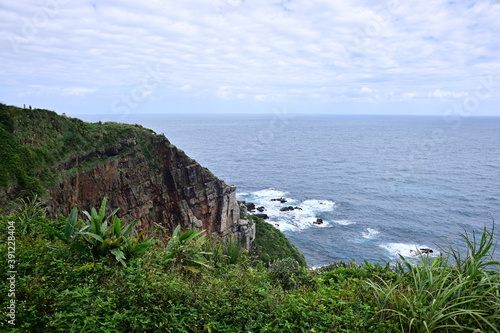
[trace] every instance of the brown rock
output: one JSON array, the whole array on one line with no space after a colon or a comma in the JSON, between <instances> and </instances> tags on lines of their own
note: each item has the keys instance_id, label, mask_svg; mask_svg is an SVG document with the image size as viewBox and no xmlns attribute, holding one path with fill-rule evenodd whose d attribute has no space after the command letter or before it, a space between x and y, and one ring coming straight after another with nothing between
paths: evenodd
<instances>
[{"instance_id":1,"label":"brown rock","mask_svg":"<svg viewBox=\"0 0 500 333\"><path fill-rule=\"evenodd\" d=\"M127 222L138 218L137 229L142 230L152 230L156 222L172 232L179 223L184 229L196 227L226 237L231 234L242 241L248 250L253 239L251 236L254 231L240 223L240 208L236 200L235 187L226 184L174 146L170 145L166 138L156 141L153 148L155 163L149 162L138 145L136 150L128 150L124 149L137 143L126 142L101 152L95 152L60 165L59 168L72 168L101 154L108 156L112 154L115 158L105 163L66 177L56 186L48 190L52 199L46 203L50 214L54 216L63 212L69 212L75 205L84 211L99 206L103 196L108 195L108 209L120 208L118 215Z\"/></svg>"}]
</instances>

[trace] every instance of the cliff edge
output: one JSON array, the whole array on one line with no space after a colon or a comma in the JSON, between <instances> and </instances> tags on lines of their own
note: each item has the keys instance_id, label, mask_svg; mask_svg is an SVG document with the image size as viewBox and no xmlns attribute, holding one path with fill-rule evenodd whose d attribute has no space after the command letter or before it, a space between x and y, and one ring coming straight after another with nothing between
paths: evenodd
<instances>
[{"instance_id":1,"label":"cliff edge","mask_svg":"<svg viewBox=\"0 0 500 333\"><path fill-rule=\"evenodd\" d=\"M139 219L137 226L140 230L162 229L167 237L179 223L183 229L198 228L225 237L232 236L241 241L244 248L249 249L255 236L255 225L240 218L240 210L236 198L235 187L226 184L169 142L166 138L140 126L114 123L87 123L75 118L60 116L51 111L38 109L30 110L0 104L0 207L8 208L13 199L35 193L39 194L44 200L50 215L66 214L75 206L86 210L99 205L104 195L109 197L109 207L120 207L119 216L125 220Z\"/></svg>"}]
</instances>

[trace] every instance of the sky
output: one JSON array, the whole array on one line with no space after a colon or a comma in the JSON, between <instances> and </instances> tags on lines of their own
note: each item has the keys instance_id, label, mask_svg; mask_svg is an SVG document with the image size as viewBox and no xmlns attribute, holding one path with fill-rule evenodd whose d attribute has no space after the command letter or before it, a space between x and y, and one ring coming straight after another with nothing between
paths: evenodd
<instances>
[{"instance_id":1,"label":"sky","mask_svg":"<svg viewBox=\"0 0 500 333\"><path fill-rule=\"evenodd\" d=\"M0 102L20 106L25 104L69 114L214 113L268 113L395 114L452 115L463 117L479 115L500 115L500 0L456 1L389 0L385 1L341 0L105 0L99 1L61 0L4 1L0 5Z\"/></svg>"}]
</instances>

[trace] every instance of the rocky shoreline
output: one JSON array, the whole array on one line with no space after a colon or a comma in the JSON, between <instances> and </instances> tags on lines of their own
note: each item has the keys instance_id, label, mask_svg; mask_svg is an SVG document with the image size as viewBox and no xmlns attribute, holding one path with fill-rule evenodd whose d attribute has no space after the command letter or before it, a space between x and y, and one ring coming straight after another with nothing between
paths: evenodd
<instances>
[{"instance_id":1,"label":"rocky shoreline","mask_svg":"<svg viewBox=\"0 0 500 333\"><path fill-rule=\"evenodd\" d=\"M245 214L256 216L265 220L269 219L269 216L263 212L267 211L267 208L264 206L256 206L253 202L240 201L240 210ZM288 212L298 210L302 210L302 208L298 206L284 206L279 209L280 212ZM286 198L279 197L281 198L274 198L270 199L270 202L279 202L283 204L287 202ZM323 219L317 217L316 220L312 222L312 224L319 225L323 224Z\"/></svg>"}]
</instances>

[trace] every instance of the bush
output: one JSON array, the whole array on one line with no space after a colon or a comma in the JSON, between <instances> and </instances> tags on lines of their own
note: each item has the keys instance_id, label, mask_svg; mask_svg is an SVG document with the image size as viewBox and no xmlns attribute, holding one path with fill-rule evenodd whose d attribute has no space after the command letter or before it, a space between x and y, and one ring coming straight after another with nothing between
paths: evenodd
<instances>
[{"instance_id":1,"label":"bush","mask_svg":"<svg viewBox=\"0 0 500 333\"><path fill-rule=\"evenodd\" d=\"M213 254L202 250L206 242L206 236L202 234L206 231L198 231L197 228L180 233L181 228L179 224L175 229L165 249L166 252L165 257L165 262L172 262L198 274L200 271L200 267L212 268L209 264L209 262L205 256Z\"/></svg>"},{"instance_id":2,"label":"bush","mask_svg":"<svg viewBox=\"0 0 500 333\"><path fill-rule=\"evenodd\" d=\"M137 221L127 225L122 225L121 220L115 215L118 210L118 208L106 217L106 211L107 197L104 197L99 212L93 207L91 212L83 211L87 218L86 223L80 228L77 222L78 210L75 206L67 219L65 224L62 228L58 229L46 223L37 221L46 231L50 236L54 236L77 251L84 252L88 251L96 258L109 255L113 255L122 265L126 266L125 261L136 255L141 255L156 241L143 237L143 231L136 237L130 237ZM53 249L58 249L56 246L50 245L48 246ZM108 222L112 219L112 225Z\"/></svg>"},{"instance_id":3,"label":"bush","mask_svg":"<svg viewBox=\"0 0 500 333\"><path fill-rule=\"evenodd\" d=\"M269 265L278 259L291 258L297 261L302 268L307 266L304 256L297 249L294 245L290 243L286 237L278 230L270 224L266 222L262 219L252 215L248 215L248 217L256 226L256 236L253 245L254 249L252 254L256 257L266 265Z\"/></svg>"},{"instance_id":4,"label":"bush","mask_svg":"<svg viewBox=\"0 0 500 333\"><path fill-rule=\"evenodd\" d=\"M279 259L275 261L269 266L268 270L270 274L271 278L279 282L284 289L291 289L297 285L295 278L300 274L301 270L298 262L291 258L286 258L282 259Z\"/></svg>"},{"instance_id":5,"label":"bush","mask_svg":"<svg viewBox=\"0 0 500 333\"><path fill-rule=\"evenodd\" d=\"M91 251L54 251L46 248L47 237L40 228L35 227L25 234L16 234L16 326L8 324L5 310L0 312L0 332L228 332L370 332L376 333L399 332L497 332L500 326L499 293L500 272L495 261L490 259L492 235L471 239L469 252L473 257L462 255L457 266L453 256L434 259L423 257L419 266L404 260L394 269L387 265L343 263L337 262L325 268L312 271L299 266L296 260L290 257L274 260L267 269L262 263L253 267L243 263L229 264L221 258L220 265L213 265L213 269L202 269L203 265L197 266L199 274L186 274L185 265L192 265L187 258L197 257L212 258L205 247L197 247L205 235L201 231L178 232L171 249L176 244L175 259L165 268L165 248L151 247L141 255L126 259L127 266L117 265L114 255L95 257ZM21 218L19 213L12 216L0 215L0 253L7 253L8 227ZM74 218L71 214L68 218L53 221L43 217L35 217L55 229L64 240L66 224L73 225ZM66 242L54 235L49 237L51 245L59 248L70 249ZM7 297L0 297L0 307L5 309L11 299ZM7 295L9 284L4 283L0 285L0 295ZM86 221L76 220L74 230L80 231ZM7 255L1 255L0 267L7 267ZM0 269L0 279L7 282L8 272ZM224 244L219 243L223 259Z\"/></svg>"},{"instance_id":6,"label":"bush","mask_svg":"<svg viewBox=\"0 0 500 333\"><path fill-rule=\"evenodd\" d=\"M500 322L500 307L498 301L500 286L499 271L499 262L491 260L493 256L493 233L484 228L482 235L478 242L474 234L472 239L466 234L462 235L468 248L468 254L464 257L457 248L451 247L446 257L440 257L433 260L425 255L421 255L420 264L416 265L401 256L401 263L397 269L400 275L396 280L387 280L381 279L368 281L380 308L381 318L396 318L404 331L429 332L454 330L458 331L467 330L491 331L499 332ZM454 265L449 264L454 261Z\"/></svg>"}]
</instances>

